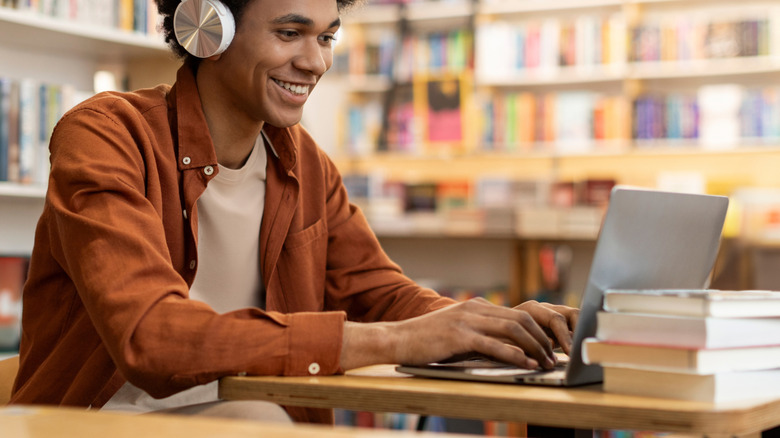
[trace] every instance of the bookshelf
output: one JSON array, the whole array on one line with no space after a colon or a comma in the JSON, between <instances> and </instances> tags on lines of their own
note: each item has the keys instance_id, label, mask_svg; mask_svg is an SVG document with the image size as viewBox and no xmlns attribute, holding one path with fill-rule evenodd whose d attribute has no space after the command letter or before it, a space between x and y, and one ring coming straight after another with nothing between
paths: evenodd
<instances>
[{"instance_id":1,"label":"bookshelf","mask_svg":"<svg viewBox=\"0 0 780 438\"><path fill-rule=\"evenodd\" d=\"M701 188L712 193L731 194L741 188L780 188L780 175L775 170L780 163L780 133L774 131L756 135L743 131L725 141L709 144L699 137L682 135L638 138L633 118L635 101L654 98L667 104L687 95L695 99L703 88L735 84L746 97L753 90L772 94L780 71L780 12L776 3L765 0L734 1L662 0L560 0L552 1L482 0L474 2L440 1L399 4L368 5L344 19L350 28L384 28L397 33L465 28L474 29L474 54L472 107L463 109L476 121L487 112L480 103L511 94L544 95L582 92L622 100L620 135L608 139L587 137L575 148L560 148L560 139L534 139L522 145L490 144L477 128L462 148L441 149L377 147L377 139L363 136L360 148L349 149L347 122L335 115L325 118L314 94L308 113L318 112L318 119L304 115L304 121L345 174L380 175L383 180L409 183L475 180L488 176L527 181L585 181L591 179L611 179L619 183L651 187L671 187L695 180ZM421 263L415 254L421 246L447 248L453 241L468 247L470 238L476 249L487 240L504 241L508 248L477 251L486 261L507 268L495 277L485 276L487 283L507 283L512 302L530 297L538 284L534 252L546 243L576 245L580 260L587 265L586 253L596 236L532 235L514 231L498 237L489 233L450 233L441 229L432 233L429 227L388 230L378 225L375 232L400 266L413 266L414 277L426 279L437 276L456 278L434 266L429 272L419 272ZM502 35L553 21L557 30L570 24L591 30L597 22L625 38L611 38L598 58L585 62L501 70L492 65L480 67L482 49L491 51L489 58L508 57L509 40L479 40L482 27ZM659 34L669 33L670 22L691 28L704 23L720 30L752 29L757 31L740 41L740 52L714 52L712 47L685 45L679 36L677 50L664 49L655 60L636 57L637 42L630 39L639 28L658 29ZM375 113L407 78L397 75L397 65L391 74L382 76L383 87L361 87L360 73L352 72L348 80L337 72L324 78L318 92L329 87L327 105L332 108L346 108L358 101L357 112L371 114L374 136L382 120ZM469 263L451 262L451 271L469 269ZM340 43L345 52L352 51L347 31ZM739 222L728 230L727 238L739 237ZM752 240L765 249L772 242ZM572 290L582 289L572 278ZM327 118L328 131L319 128ZM751 275L743 268L742 277Z\"/></svg>"},{"instance_id":2,"label":"bookshelf","mask_svg":"<svg viewBox=\"0 0 780 438\"><path fill-rule=\"evenodd\" d=\"M116 76L118 89L133 89L173 82L178 64L159 36L140 31L135 31L109 26L95 15L75 14L73 19L61 18L53 12L47 14L18 2L15 7L0 6L0 58L15 61L0 63L0 78L16 82L26 81L70 89L68 101L72 104L94 93L95 72L106 71ZM43 207L45 184L42 177L37 181L24 183L4 181L0 183L0 249L0 255L28 256L31 252L35 225ZM111 10L119 5L119 1L107 0L97 6ZM37 146L45 147L43 140Z\"/></svg>"}]
</instances>

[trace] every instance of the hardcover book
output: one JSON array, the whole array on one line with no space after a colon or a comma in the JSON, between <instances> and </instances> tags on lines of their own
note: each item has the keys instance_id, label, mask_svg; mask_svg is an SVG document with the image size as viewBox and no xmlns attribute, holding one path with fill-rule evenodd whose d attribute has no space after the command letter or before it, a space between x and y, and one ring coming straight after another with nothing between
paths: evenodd
<instances>
[{"instance_id":1,"label":"hardcover book","mask_svg":"<svg viewBox=\"0 0 780 438\"><path fill-rule=\"evenodd\" d=\"M604 310L613 312L644 313L690 316L732 317L763 317L780 316L780 292L763 290L730 291L726 290L668 290L661 289L657 290L610 290L606 292L604 302Z\"/></svg>"},{"instance_id":2,"label":"hardcover book","mask_svg":"<svg viewBox=\"0 0 780 438\"><path fill-rule=\"evenodd\" d=\"M712 374L722 372L780 368L780 345L710 349L683 348L627 344L600 341L595 338L586 338L583 343L582 349L584 363L601 365L605 367L620 367L700 374Z\"/></svg>"},{"instance_id":3,"label":"hardcover book","mask_svg":"<svg viewBox=\"0 0 780 438\"><path fill-rule=\"evenodd\" d=\"M706 375L645 370L626 368L604 367L604 392L641 396L715 403L730 402L753 399L777 399L777 390L780 386L780 369L726 372Z\"/></svg>"},{"instance_id":4,"label":"hardcover book","mask_svg":"<svg viewBox=\"0 0 780 438\"><path fill-rule=\"evenodd\" d=\"M723 318L631 313L621 313L600 311L597 316L597 326L596 337L601 340L611 342L661 346L693 348L725 348L772 345L780 345L780 318Z\"/></svg>"}]
</instances>

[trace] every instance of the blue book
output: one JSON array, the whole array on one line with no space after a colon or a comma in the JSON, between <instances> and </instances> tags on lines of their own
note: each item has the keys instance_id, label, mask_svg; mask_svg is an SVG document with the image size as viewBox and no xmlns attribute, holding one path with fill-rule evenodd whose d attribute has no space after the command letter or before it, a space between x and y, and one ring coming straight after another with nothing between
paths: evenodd
<instances>
[{"instance_id":1,"label":"blue book","mask_svg":"<svg viewBox=\"0 0 780 438\"><path fill-rule=\"evenodd\" d=\"M10 80L5 78L0 78L0 181L8 181L9 153L9 137L10 103Z\"/></svg>"}]
</instances>

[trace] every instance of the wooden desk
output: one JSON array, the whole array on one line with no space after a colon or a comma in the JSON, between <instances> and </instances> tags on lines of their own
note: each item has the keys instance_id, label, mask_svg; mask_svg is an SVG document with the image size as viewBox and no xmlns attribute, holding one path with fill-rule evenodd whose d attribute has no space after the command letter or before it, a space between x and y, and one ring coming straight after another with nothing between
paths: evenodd
<instances>
[{"instance_id":1,"label":"wooden desk","mask_svg":"<svg viewBox=\"0 0 780 438\"><path fill-rule=\"evenodd\" d=\"M780 424L780 400L730 404L716 404L640 397L603 393L600 384L568 389L414 378L396 372L391 364L358 369L341 376L311 377L225 377L220 383L220 396L225 399L262 399L286 405L371 411L413 413L458 418L527 422L531 424L582 429L613 429L704 434L711 436L735 436L752 435Z\"/></svg>"},{"instance_id":2,"label":"wooden desk","mask_svg":"<svg viewBox=\"0 0 780 438\"><path fill-rule=\"evenodd\" d=\"M144 437L165 438L258 438L378 438L421 437L412 432L394 431L306 425L287 425L186 416L166 415L136 415L111 412L88 411L83 409L42 407L0 407L0 436L7 438L134 438ZM431 438L440 438L459 437L455 435L426 433L421 436Z\"/></svg>"}]
</instances>

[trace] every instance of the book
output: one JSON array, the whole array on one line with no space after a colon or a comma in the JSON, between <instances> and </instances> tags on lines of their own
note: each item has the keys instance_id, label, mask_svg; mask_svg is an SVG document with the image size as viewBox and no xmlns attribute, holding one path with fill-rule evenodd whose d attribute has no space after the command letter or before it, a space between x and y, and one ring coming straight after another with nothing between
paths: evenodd
<instances>
[{"instance_id":1,"label":"book","mask_svg":"<svg viewBox=\"0 0 780 438\"><path fill-rule=\"evenodd\" d=\"M780 368L780 345L710 349L682 348L617 343L600 341L596 338L586 338L582 345L583 360L588 364L598 364L605 367L620 367L650 369L659 371L684 372L698 374L712 374L722 372Z\"/></svg>"},{"instance_id":2,"label":"book","mask_svg":"<svg viewBox=\"0 0 780 438\"><path fill-rule=\"evenodd\" d=\"M20 339L21 327L22 288L26 277L28 260L23 257L0 257L0 350L12 350L18 348L18 344Z\"/></svg>"},{"instance_id":3,"label":"book","mask_svg":"<svg viewBox=\"0 0 780 438\"><path fill-rule=\"evenodd\" d=\"M641 396L714 403L730 402L766 398L776 399L778 388L780 388L780 369L725 372L705 375L615 367L604 367L604 379L603 388L605 392Z\"/></svg>"},{"instance_id":4,"label":"book","mask_svg":"<svg viewBox=\"0 0 780 438\"><path fill-rule=\"evenodd\" d=\"M780 291L756 290L736 291L704 289L689 290L685 289L677 290L657 289L659 290L609 290L605 293L604 304L604 310L615 312L663 314L689 316L735 317L761 317L780 316Z\"/></svg>"},{"instance_id":5,"label":"book","mask_svg":"<svg viewBox=\"0 0 780 438\"><path fill-rule=\"evenodd\" d=\"M780 345L780 318L730 318L698 317L654 314L622 313L600 311L597 315L597 324L596 337L603 341L634 344L695 348L724 348L775 345Z\"/></svg>"},{"instance_id":6,"label":"book","mask_svg":"<svg viewBox=\"0 0 780 438\"><path fill-rule=\"evenodd\" d=\"M8 181L10 137L10 131L11 83L9 79L5 78L0 78L0 181Z\"/></svg>"}]
</instances>

